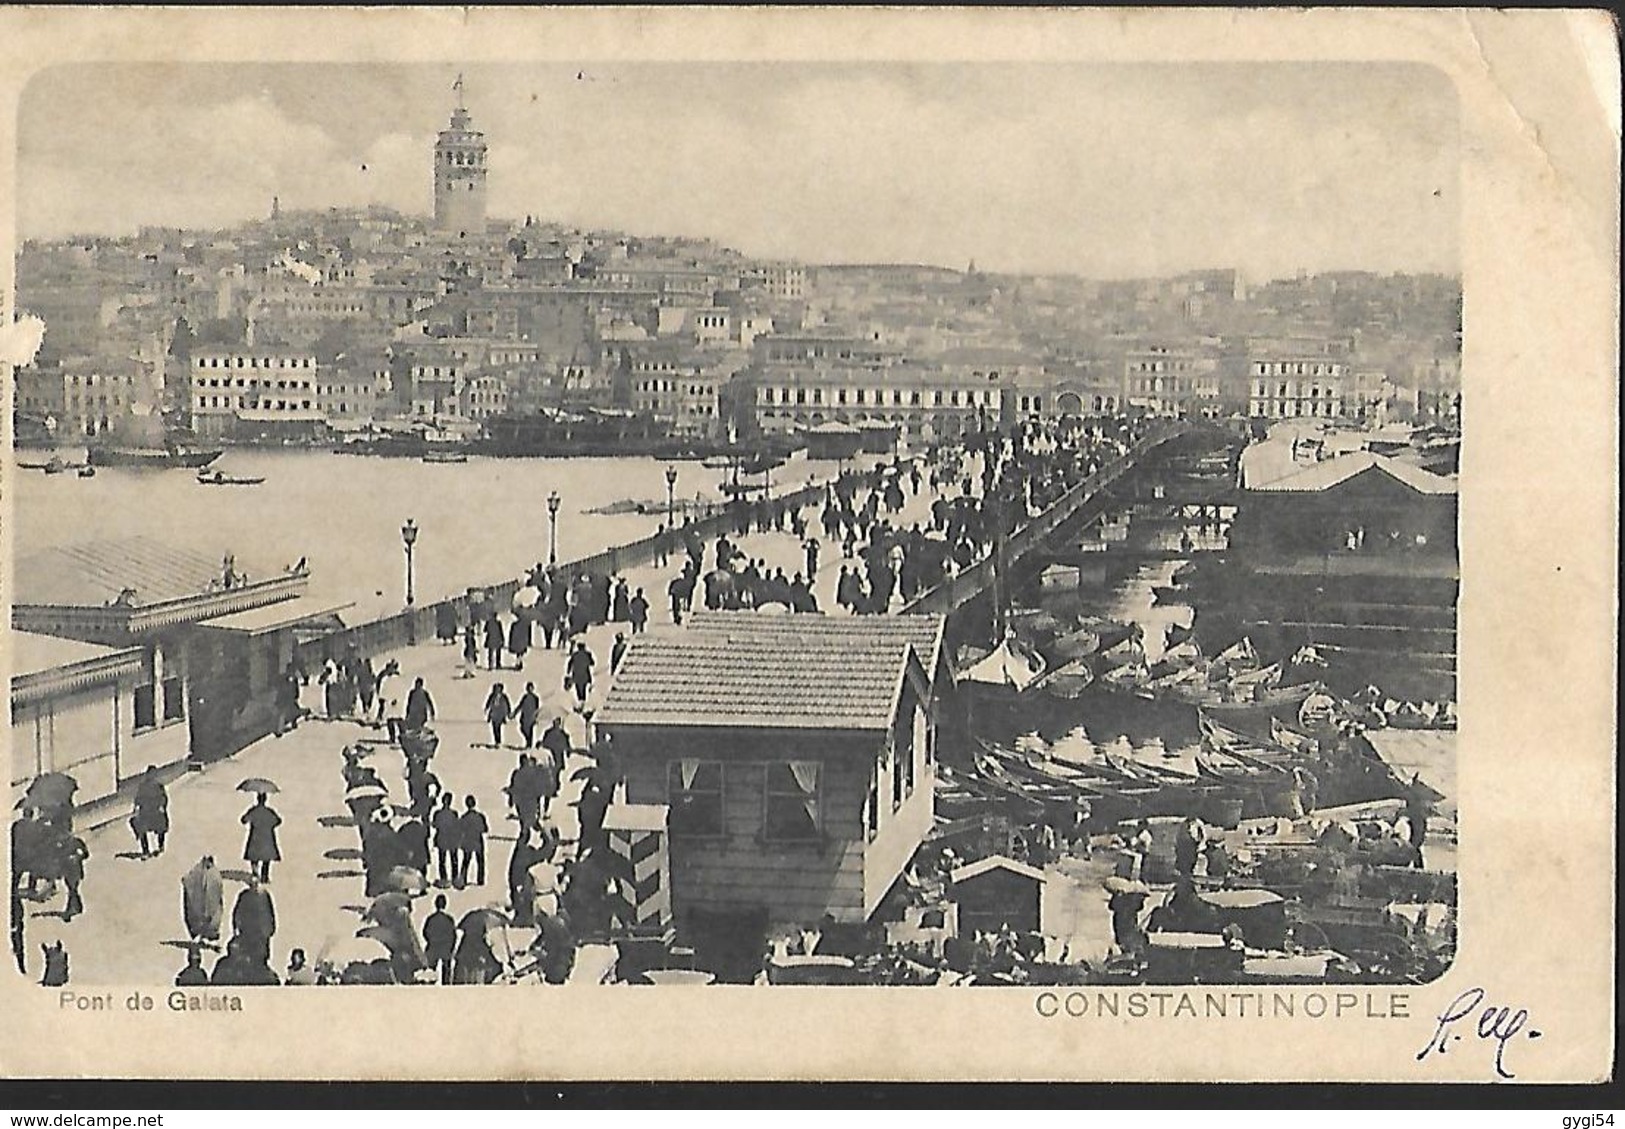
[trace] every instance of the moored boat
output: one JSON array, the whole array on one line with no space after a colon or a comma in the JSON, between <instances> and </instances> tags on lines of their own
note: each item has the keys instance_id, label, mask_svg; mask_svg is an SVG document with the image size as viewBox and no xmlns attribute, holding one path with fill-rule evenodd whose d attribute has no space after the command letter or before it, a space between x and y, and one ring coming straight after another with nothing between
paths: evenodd
<instances>
[{"instance_id":1,"label":"moored boat","mask_svg":"<svg viewBox=\"0 0 1625 1129\"><path fill-rule=\"evenodd\" d=\"M195 469L207 466L223 454L223 448L145 447L113 445L92 445L87 450L88 464L93 467L132 467L158 469L177 468Z\"/></svg>"}]
</instances>

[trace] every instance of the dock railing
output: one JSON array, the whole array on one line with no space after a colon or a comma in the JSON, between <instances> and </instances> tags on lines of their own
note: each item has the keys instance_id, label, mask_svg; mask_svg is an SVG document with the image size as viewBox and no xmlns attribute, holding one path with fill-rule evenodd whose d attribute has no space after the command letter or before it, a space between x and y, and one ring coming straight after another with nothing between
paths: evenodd
<instances>
[{"instance_id":1,"label":"dock railing","mask_svg":"<svg viewBox=\"0 0 1625 1129\"><path fill-rule=\"evenodd\" d=\"M466 594L403 610L392 615L360 623L300 644L296 650L309 670L328 658L345 654L352 646L359 655L371 656L406 647L433 637L442 607L451 606L461 624L466 622L471 599ZM709 515L686 522L673 529L556 565L558 574L567 577L577 574L613 576L654 562L661 544L674 557L684 552L683 542L691 535L705 542L720 534L734 532L738 519L736 513L724 508ZM473 590L483 591L493 606L507 609L524 578L515 578L491 584L473 585ZM800 506L816 503L824 497L830 483L822 480L774 497L777 503ZM881 469L877 467L864 473L864 479L872 484Z\"/></svg>"}]
</instances>

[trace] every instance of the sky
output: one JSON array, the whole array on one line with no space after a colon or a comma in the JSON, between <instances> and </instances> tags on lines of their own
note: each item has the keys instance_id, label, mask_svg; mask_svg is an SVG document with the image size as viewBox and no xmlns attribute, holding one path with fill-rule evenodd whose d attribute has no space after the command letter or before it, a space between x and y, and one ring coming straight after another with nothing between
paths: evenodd
<instances>
[{"instance_id":1,"label":"sky","mask_svg":"<svg viewBox=\"0 0 1625 1129\"><path fill-rule=\"evenodd\" d=\"M1460 134L1455 91L1443 73L1413 64L621 64L475 66L464 71L467 107L490 144L490 214L641 234L708 236L750 255L816 262L922 262L999 271L1133 277L1233 266L1255 279L1332 269L1458 272ZM19 118L18 219L22 237L131 233L143 224L208 228L267 214L274 195L286 209L379 203L425 215L431 208L430 150L454 103L455 66L208 65L94 65L41 71L25 90Z\"/></svg>"}]
</instances>

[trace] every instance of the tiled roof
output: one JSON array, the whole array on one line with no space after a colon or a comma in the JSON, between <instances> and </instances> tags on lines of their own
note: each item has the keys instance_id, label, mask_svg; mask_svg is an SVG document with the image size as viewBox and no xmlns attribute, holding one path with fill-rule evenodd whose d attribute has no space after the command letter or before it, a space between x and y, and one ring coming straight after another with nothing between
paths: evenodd
<instances>
[{"instance_id":1,"label":"tiled roof","mask_svg":"<svg viewBox=\"0 0 1625 1129\"><path fill-rule=\"evenodd\" d=\"M837 640L866 640L879 637L912 645L928 677L934 678L943 642L945 617L934 614L896 614L861 616L809 613L701 610L692 614L687 621L690 630L728 633L746 630L776 637L790 636L803 637L815 632Z\"/></svg>"},{"instance_id":2,"label":"tiled roof","mask_svg":"<svg viewBox=\"0 0 1625 1129\"><path fill-rule=\"evenodd\" d=\"M216 556L170 546L149 538L137 537L64 546L32 553L16 559L13 603L20 605L50 605L99 608L115 602L126 587L135 590L134 606L144 606L203 593L222 578L223 554ZM274 573L237 558L236 569L252 581L269 579Z\"/></svg>"},{"instance_id":3,"label":"tiled roof","mask_svg":"<svg viewBox=\"0 0 1625 1129\"><path fill-rule=\"evenodd\" d=\"M633 637L595 720L601 724L851 730L884 730L891 722L895 702L913 643L894 629L832 631L815 629L801 621L822 618L804 614L753 613L728 626L662 629Z\"/></svg>"},{"instance_id":4,"label":"tiled roof","mask_svg":"<svg viewBox=\"0 0 1625 1129\"><path fill-rule=\"evenodd\" d=\"M1408 463L1366 451L1353 453L1327 460L1276 480L1252 487L1253 490L1268 492L1319 492L1338 486L1374 468L1420 493L1434 495L1457 494L1457 482L1452 478L1435 474Z\"/></svg>"}]
</instances>

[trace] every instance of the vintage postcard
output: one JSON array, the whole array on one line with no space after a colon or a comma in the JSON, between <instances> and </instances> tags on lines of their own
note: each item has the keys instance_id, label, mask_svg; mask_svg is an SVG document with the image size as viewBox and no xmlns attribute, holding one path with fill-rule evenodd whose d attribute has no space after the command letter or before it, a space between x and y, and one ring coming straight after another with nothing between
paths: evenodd
<instances>
[{"instance_id":1,"label":"vintage postcard","mask_svg":"<svg viewBox=\"0 0 1625 1129\"><path fill-rule=\"evenodd\" d=\"M0 15L0 310L9 441L3 493L10 955L0 970L0 1077L1599 1081L1612 1066L1619 58L1605 17L1552 11L198 10L12 10Z\"/></svg>"}]
</instances>

